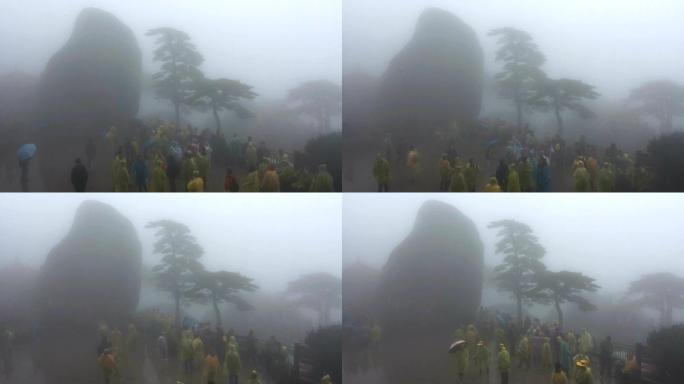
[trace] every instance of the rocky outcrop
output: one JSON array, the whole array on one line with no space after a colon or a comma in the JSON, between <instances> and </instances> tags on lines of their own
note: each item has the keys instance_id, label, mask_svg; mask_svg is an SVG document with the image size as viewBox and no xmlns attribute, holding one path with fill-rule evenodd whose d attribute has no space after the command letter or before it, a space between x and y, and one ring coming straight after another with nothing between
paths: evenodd
<instances>
[{"instance_id":1,"label":"rocky outcrop","mask_svg":"<svg viewBox=\"0 0 684 384\"><path fill-rule=\"evenodd\" d=\"M135 229L130 221L109 205L93 201L86 201L78 208L70 232L50 251L42 268L38 292L38 307L41 311L38 322L42 336L42 350L45 355L47 377L54 377L57 382L84 383L97 381L93 370L83 368L93 366L94 350L98 341L96 330L99 322L104 321L123 330L134 314L138 304L141 282L142 267L141 244Z\"/></svg>"},{"instance_id":2,"label":"rocky outcrop","mask_svg":"<svg viewBox=\"0 0 684 384\"><path fill-rule=\"evenodd\" d=\"M376 114L382 129L392 132L398 142L415 142L430 136L435 129L444 128L454 122L467 123L476 119L480 111L482 92L483 70L483 53L475 32L467 25L452 13L436 8L429 8L423 12L418 21L412 39L392 60L383 76L379 89Z\"/></svg>"},{"instance_id":3,"label":"rocky outcrop","mask_svg":"<svg viewBox=\"0 0 684 384\"><path fill-rule=\"evenodd\" d=\"M481 298L483 282L483 245L476 227L472 221L457 209L445 203L436 201L428 201L420 208L412 232L393 251L383 269L379 291L379 304L384 327L392 330L404 332L445 329L453 331L459 324L474 320Z\"/></svg>"},{"instance_id":4,"label":"rocky outcrop","mask_svg":"<svg viewBox=\"0 0 684 384\"><path fill-rule=\"evenodd\" d=\"M41 158L50 160L41 162L41 174L49 190L70 190L65 172L75 157L82 156L88 138L101 139L107 127L115 125L123 135L129 121L137 116L141 90L142 55L132 30L110 13L95 8L86 8L78 15L70 40L50 59L40 81L37 107L40 136L39 150Z\"/></svg>"}]
</instances>

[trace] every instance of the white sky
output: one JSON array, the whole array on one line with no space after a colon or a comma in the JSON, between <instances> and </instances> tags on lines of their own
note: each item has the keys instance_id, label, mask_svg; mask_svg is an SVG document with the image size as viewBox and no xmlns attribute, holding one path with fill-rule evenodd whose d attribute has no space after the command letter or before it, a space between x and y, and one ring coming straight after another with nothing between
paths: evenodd
<instances>
[{"instance_id":1,"label":"white sky","mask_svg":"<svg viewBox=\"0 0 684 384\"><path fill-rule=\"evenodd\" d=\"M260 194L203 194L202 198L189 194L53 194L3 194L0 200L2 247L0 254L0 267L7 262L17 260L36 267L42 265L49 250L66 235L72 223L75 211L82 201L90 199L110 204L132 221L142 242L144 264L156 264L160 257L151 254L153 249L153 231L144 227L148 222L160 219L171 219L187 224L205 251L203 261L209 270L222 269L239 272L253 278L261 290L273 292L285 289L287 283L304 273L325 272L341 277L341 215L342 199L340 194L272 194L267 197Z\"/></svg>"},{"instance_id":2,"label":"white sky","mask_svg":"<svg viewBox=\"0 0 684 384\"><path fill-rule=\"evenodd\" d=\"M206 59L203 68L208 76L237 79L254 86L256 92L263 96L274 98L283 97L289 89L304 81L319 79L328 79L339 84L341 80L341 0L92 0L1 0L0 7L0 74L18 69L35 74L42 72L50 57L64 45L70 35L78 13L85 7L95 7L111 12L134 31L143 54L144 70L149 73L157 70L158 65L152 62L153 39L144 35L150 29L163 26L175 27L188 33Z\"/></svg>"},{"instance_id":3,"label":"white sky","mask_svg":"<svg viewBox=\"0 0 684 384\"><path fill-rule=\"evenodd\" d=\"M490 222L501 219L513 219L530 225L547 252L544 260L551 270L565 269L583 272L595 278L607 293L624 291L628 283L644 273L668 271L684 277L684 239L682 235L682 221L684 217L684 194L473 194L414 194L410 193L372 194L349 193L343 196L343 263L359 260L378 268L383 266L392 250L402 241L411 230L418 210L424 201L433 199L452 204L475 222L484 244L485 264L492 265L500 263L502 257L494 253L497 232L486 227Z\"/></svg>"},{"instance_id":4,"label":"white sky","mask_svg":"<svg viewBox=\"0 0 684 384\"><path fill-rule=\"evenodd\" d=\"M345 71L360 69L378 75L382 73L391 59L411 38L415 24L421 12L427 7L434 6L446 9L454 13L475 30L484 49L486 73L499 71L494 64L495 39L486 35L493 28L509 26L525 30L531 34L548 60L544 67L549 76L577 78L596 86L599 93L607 97L622 99L641 82L664 77L684 84L684 1L678 0L447 0L415 0L407 1L385 0L343 0L343 28L344 32L343 55Z\"/></svg>"}]
</instances>

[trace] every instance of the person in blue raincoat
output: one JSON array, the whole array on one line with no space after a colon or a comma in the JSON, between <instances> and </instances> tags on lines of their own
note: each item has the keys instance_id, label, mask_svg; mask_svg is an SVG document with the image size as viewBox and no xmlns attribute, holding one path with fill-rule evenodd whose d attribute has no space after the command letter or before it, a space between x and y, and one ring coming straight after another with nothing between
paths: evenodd
<instances>
[{"instance_id":1,"label":"person in blue raincoat","mask_svg":"<svg viewBox=\"0 0 684 384\"><path fill-rule=\"evenodd\" d=\"M148 174L149 174L147 166L144 159L142 155L138 155L133 167L135 179L136 184L138 192L148 192Z\"/></svg>"},{"instance_id":2,"label":"person in blue raincoat","mask_svg":"<svg viewBox=\"0 0 684 384\"><path fill-rule=\"evenodd\" d=\"M536 173L536 184L538 192L550 192L550 186L551 182L550 173L548 162L544 156L540 156L537 164Z\"/></svg>"}]
</instances>

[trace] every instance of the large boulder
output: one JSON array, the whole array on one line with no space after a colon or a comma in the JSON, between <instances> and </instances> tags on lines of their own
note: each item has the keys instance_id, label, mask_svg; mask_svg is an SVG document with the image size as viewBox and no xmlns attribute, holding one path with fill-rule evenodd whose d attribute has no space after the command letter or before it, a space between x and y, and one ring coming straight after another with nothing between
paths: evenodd
<instances>
[{"instance_id":1,"label":"large boulder","mask_svg":"<svg viewBox=\"0 0 684 384\"><path fill-rule=\"evenodd\" d=\"M437 129L442 129L454 123L469 123L477 119L481 105L483 74L483 52L474 30L452 13L436 8L429 8L422 13L417 23L412 39L392 60L383 76L378 93L377 116L382 129L392 132L399 142L414 142L427 137Z\"/></svg>"},{"instance_id":2,"label":"large boulder","mask_svg":"<svg viewBox=\"0 0 684 384\"><path fill-rule=\"evenodd\" d=\"M473 222L456 208L443 202L428 201L420 208L412 231L392 252L382 272L379 293L382 321L385 328L402 333L445 330L452 331L460 324L474 320L480 304L483 285L483 245L476 227Z\"/></svg>"},{"instance_id":3,"label":"large boulder","mask_svg":"<svg viewBox=\"0 0 684 384\"><path fill-rule=\"evenodd\" d=\"M41 78L38 97L38 122L40 133L40 157L49 161L41 161L42 176L48 190L69 190L68 177L68 167L75 157L83 156L87 138L93 138L97 143L109 126L116 125L121 134L125 134L129 122L137 116L141 90L142 54L132 30L110 13L94 8L86 8L78 16L70 39L50 60Z\"/></svg>"},{"instance_id":4,"label":"large boulder","mask_svg":"<svg viewBox=\"0 0 684 384\"><path fill-rule=\"evenodd\" d=\"M98 342L97 331L98 323L103 322L123 329L133 316L139 301L142 269L142 249L136 230L130 221L109 205L93 201L86 201L78 208L70 232L50 251L42 268L38 292L39 322L42 336L42 349L46 360L44 364L49 377L54 377L55 382L85 383L95 381L97 373L93 364L94 352ZM66 355L64 348L68 348Z\"/></svg>"}]
</instances>

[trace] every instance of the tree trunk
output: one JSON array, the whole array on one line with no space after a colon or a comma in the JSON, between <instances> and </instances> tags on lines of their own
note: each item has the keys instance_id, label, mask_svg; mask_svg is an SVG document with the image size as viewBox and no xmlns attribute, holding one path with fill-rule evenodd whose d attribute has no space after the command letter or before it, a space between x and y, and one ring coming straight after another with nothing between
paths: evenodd
<instances>
[{"instance_id":1,"label":"tree trunk","mask_svg":"<svg viewBox=\"0 0 684 384\"><path fill-rule=\"evenodd\" d=\"M563 123L562 118L560 114L559 108L556 105L555 110L555 114L557 119L558 125L558 131L560 138L561 136L562 138L564 129L563 128Z\"/></svg>"},{"instance_id":2,"label":"tree trunk","mask_svg":"<svg viewBox=\"0 0 684 384\"><path fill-rule=\"evenodd\" d=\"M517 309L518 325L519 329L522 329L523 320L522 317L522 293L518 292L516 296L517 302Z\"/></svg>"},{"instance_id":3,"label":"tree trunk","mask_svg":"<svg viewBox=\"0 0 684 384\"><path fill-rule=\"evenodd\" d=\"M559 328L562 330L563 330L563 314L562 310L558 301L556 299L555 304L555 305L558 317Z\"/></svg>"},{"instance_id":4,"label":"tree trunk","mask_svg":"<svg viewBox=\"0 0 684 384\"><path fill-rule=\"evenodd\" d=\"M212 110L216 125L216 135L219 135L221 128L221 123L217 110L215 106L214 107L213 105Z\"/></svg>"},{"instance_id":5,"label":"tree trunk","mask_svg":"<svg viewBox=\"0 0 684 384\"><path fill-rule=\"evenodd\" d=\"M174 101L175 119L175 130L177 134L180 130L181 129L180 124L180 102L178 101Z\"/></svg>"},{"instance_id":6,"label":"tree trunk","mask_svg":"<svg viewBox=\"0 0 684 384\"><path fill-rule=\"evenodd\" d=\"M215 312L216 322L215 324L217 328L222 326L221 317L221 315L216 298L214 297L212 300L213 308Z\"/></svg>"}]
</instances>

